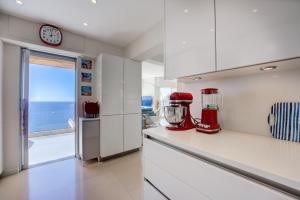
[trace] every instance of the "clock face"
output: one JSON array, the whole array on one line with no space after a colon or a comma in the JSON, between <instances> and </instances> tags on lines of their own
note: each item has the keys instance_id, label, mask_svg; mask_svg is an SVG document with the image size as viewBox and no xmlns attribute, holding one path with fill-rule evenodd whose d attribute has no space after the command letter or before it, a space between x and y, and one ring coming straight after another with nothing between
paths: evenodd
<instances>
[{"instance_id":1,"label":"clock face","mask_svg":"<svg viewBox=\"0 0 300 200\"><path fill-rule=\"evenodd\" d=\"M59 28L49 25L42 25L40 29L40 37L43 42L49 45L54 46L59 46L61 44L62 40L62 34Z\"/></svg>"}]
</instances>

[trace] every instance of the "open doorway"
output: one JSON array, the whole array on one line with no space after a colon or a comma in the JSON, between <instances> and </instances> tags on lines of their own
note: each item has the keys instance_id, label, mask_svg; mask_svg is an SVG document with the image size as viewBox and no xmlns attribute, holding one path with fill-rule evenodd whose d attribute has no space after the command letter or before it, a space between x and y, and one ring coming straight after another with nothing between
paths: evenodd
<instances>
[{"instance_id":1,"label":"open doorway","mask_svg":"<svg viewBox=\"0 0 300 200\"><path fill-rule=\"evenodd\" d=\"M164 68L163 64L152 60L148 60L143 62L142 63L142 107L143 125L143 129L157 126L159 124L166 125L166 121L164 117L163 109L166 104L166 101L171 93L177 90L177 80L164 80Z\"/></svg>"},{"instance_id":2,"label":"open doorway","mask_svg":"<svg viewBox=\"0 0 300 200\"><path fill-rule=\"evenodd\" d=\"M23 107L26 112L23 112L23 132L26 131L24 135L24 158L23 163L25 167L31 166L75 156L75 144L76 88L76 59L44 53L34 51L24 50L28 53L23 53L23 57L27 55L27 59L23 59L23 81Z\"/></svg>"}]
</instances>

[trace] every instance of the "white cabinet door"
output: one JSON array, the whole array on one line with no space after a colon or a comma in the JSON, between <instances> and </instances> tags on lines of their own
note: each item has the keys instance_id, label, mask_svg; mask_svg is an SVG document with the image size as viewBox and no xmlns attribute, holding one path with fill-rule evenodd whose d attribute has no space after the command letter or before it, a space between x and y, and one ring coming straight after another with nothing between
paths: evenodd
<instances>
[{"instance_id":1,"label":"white cabinet door","mask_svg":"<svg viewBox=\"0 0 300 200\"><path fill-rule=\"evenodd\" d=\"M216 43L217 49L217 66L218 70L226 69L262 63L284 59L298 57L300 56L300 1L296 0L216 0L216 21L217 39Z\"/></svg>"},{"instance_id":2,"label":"white cabinet door","mask_svg":"<svg viewBox=\"0 0 300 200\"><path fill-rule=\"evenodd\" d=\"M170 199L175 200L181 200L185 199L190 200L210 200L209 198L204 195L199 191L184 182L179 178L162 169L152 162L150 161L146 158L144 162L144 174L146 179L147 179L157 188ZM168 160L168 158L165 159Z\"/></svg>"},{"instance_id":3,"label":"white cabinet door","mask_svg":"<svg viewBox=\"0 0 300 200\"><path fill-rule=\"evenodd\" d=\"M158 191L152 186L151 186L148 182L144 181L144 199L142 200L167 200L167 198L166 198Z\"/></svg>"},{"instance_id":4,"label":"white cabinet door","mask_svg":"<svg viewBox=\"0 0 300 200\"><path fill-rule=\"evenodd\" d=\"M102 91L101 98L102 99L101 104L101 115L106 115L123 114L123 97L124 99L123 90L123 58L118 57L109 55L102 55L101 70L102 83L101 86Z\"/></svg>"},{"instance_id":5,"label":"white cabinet door","mask_svg":"<svg viewBox=\"0 0 300 200\"><path fill-rule=\"evenodd\" d=\"M221 200L252 200L256 199L271 200L295 200L295 199L272 188L230 172L214 165L201 160L149 139L144 138L144 148L143 150L145 162L145 177L166 195L172 199L183 199L181 196L184 191L187 195L191 195L191 197L186 199L200 199L200 194L205 195L201 198L209 197L206 199ZM175 181L180 179L180 182Z\"/></svg>"},{"instance_id":6,"label":"white cabinet door","mask_svg":"<svg viewBox=\"0 0 300 200\"><path fill-rule=\"evenodd\" d=\"M165 75L167 79L171 79L186 76L215 71L215 32L214 4L214 0L165 0L165 59L166 73Z\"/></svg>"},{"instance_id":7,"label":"white cabinet door","mask_svg":"<svg viewBox=\"0 0 300 200\"><path fill-rule=\"evenodd\" d=\"M124 115L124 151L126 151L139 148L141 147L142 138L141 121L141 114L127 114L129 115Z\"/></svg>"},{"instance_id":8,"label":"white cabinet door","mask_svg":"<svg viewBox=\"0 0 300 200\"><path fill-rule=\"evenodd\" d=\"M102 158L123 152L123 115L115 115L113 116L102 116L100 121L101 125L100 138L100 154Z\"/></svg>"},{"instance_id":9,"label":"white cabinet door","mask_svg":"<svg viewBox=\"0 0 300 200\"><path fill-rule=\"evenodd\" d=\"M141 113L141 84L142 86L141 79L141 64L142 63L133 61L134 60L125 59L124 64L124 114L137 113Z\"/></svg>"}]
</instances>

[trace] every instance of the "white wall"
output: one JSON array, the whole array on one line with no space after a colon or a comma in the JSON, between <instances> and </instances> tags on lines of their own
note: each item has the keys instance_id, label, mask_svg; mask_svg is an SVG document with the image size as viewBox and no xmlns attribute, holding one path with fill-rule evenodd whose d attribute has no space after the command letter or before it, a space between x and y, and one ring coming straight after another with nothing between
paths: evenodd
<instances>
[{"instance_id":1,"label":"white wall","mask_svg":"<svg viewBox=\"0 0 300 200\"><path fill-rule=\"evenodd\" d=\"M97 71L96 67L100 67L97 64L96 59L89 58L85 57L84 59L87 59L92 60L92 70L89 70L81 69L80 63L77 64L78 71L77 69L78 75L77 73L78 79L77 78L78 84L78 91L77 89L78 97L78 116L81 117L83 116L83 108L82 104L86 101L94 101L94 102L98 100L97 97L98 93L97 88L97 79L98 79L97 75ZM81 72L85 72L92 73L92 81L91 83L87 83L81 82ZM81 86L92 86L92 96L81 96Z\"/></svg>"},{"instance_id":2,"label":"white wall","mask_svg":"<svg viewBox=\"0 0 300 200\"><path fill-rule=\"evenodd\" d=\"M16 41L43 46L47 46L43 43L42 43L39 37L39 29L41 24L26 20L16 17L0 13L0 38L3 38ZM124 56L124 52L123 48L108 44L97 40L91 39L81 35L75 34L65 30L62 30L63 36L63 40L62 45L57 48L58 49L69 51L89 56L93 57L97 57L101 53L106 53L120 56Z\"/></svg>"},{"instance_id":3,"label":"white wall","mask_svg":"<svg viewBox=\"0 0 300 200\"><path fill-rule=\"evenodd\" d=\"M154 57L163 54L163 24L164 23L160 22L150 29L144 34L142 35L133 42L128 45L125 49L125 56L129 58L137 60L142 61L153 58Z\"/></svg>"},{"instance_id":4,"label":"white wall","mask_svg":"<svg viewBox=\"0 0 300 200\"><path fill-rule=\"evenodd\" d=\"M2 116L3 112L2 105L2 86L3 68L3 43L0 39L0 175L2 174L3 170L3 138L3 125Z\"/></svg>"},{"instance_id":5,"label":"white wall","mask_svg":"<svg viewBox=\"0 0 300 200\"><path fill-rule=\"evenodd\" d=\"M191 112L194 117L200 117L201 105L201 96L200 89L210 87L215 87L219 89L223 96L223 105L221 108L221 125L223 129L238 131L249 133L258 134L270 135L267 121L267 117L273 103L281 101L300 101L299 87L300 85L300 69L292 69L294 70L289 70L277 72L276 71L264 72L259 73L259 74L207 81L199 81L192 83L180 83L178 87L179 91L183 91L192 92L194 97L194 101L191 107Z\"/></svg>"},{"instance_id":6,"label":"white wall","mask_svg":"<svg viewBox=\"0 0 300 200\"><path fill-rule=\"evenodd\" d=\"M142 96L150 96L154 97L155 95L155 78L153 77L148 78L142 79Z\"/></svg>"},{"instance_id":7,"label":"white wall","mask_svg":"<svg viewBox=\"0 0 300 200\"><path fill-rule=\"evenodd\" d=\"M69 55L81 55L91 57L96 57L101 53L106 53L120 56L124 56L124 49L116 46L105 43L63 30L63 42L61 46L57 48L53 48L45 45L41 42L38 34L39 28L41 24L0 13L0 39L6 41L4 44L4 66L3 73L4 77L2 82L3 84L3 93L2 97L3 109L3 116L6 116L3 120L3 141L4 145L3 156L3 162L4 168L3 175L7 175L19 172L20 146L20 127L19 121L20 119L19 107L20 91L20 45L26 47L34 48L36 50L40 50L54 53L56 52L71 53ZM7 43L14 43L19 45L13 45Z\"/></svg>"},{"instance_id":8,"label":"white wall","mask_svg":"<svg viewBox=\"0 0 300 200\"><path fill-rule=\"evenodd\" d=\"M21 50L19 46L4 43L3 64L3 94L2 98L3 104L3 129L4 157L3 161L4 167L4 175L16 173L19 171L20 145L20 121L19 103L20 97L20 62Z\"/></svg>"},{"instance_id":9,"label":"white wall","mask_svg":"<svg viewBox=\"0 0 300 200\"><path fill-rule=\"evenodd\" d=\"M142 77L143 79L157 77L164 77L164 66L159 64L153 63L146 61L144 62L142 62Z\"/></svg>"}]
</instances>

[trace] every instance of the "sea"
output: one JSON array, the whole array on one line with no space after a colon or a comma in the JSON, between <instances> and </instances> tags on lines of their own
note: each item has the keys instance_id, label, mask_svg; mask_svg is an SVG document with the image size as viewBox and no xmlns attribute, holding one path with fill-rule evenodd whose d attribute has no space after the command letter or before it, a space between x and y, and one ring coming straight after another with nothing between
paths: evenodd
<instances>
[{"instance_id":1,"label":"sea","mask_svg":"<svg viewBox=\"0 0 300 200\"><path fill-rule=\"evenodd\" d=\"M75 116L75 102L38 102L34 101L36 102L29 102L29 133L42 131L46 131L63 129L70 128L68 122L71 118L74 122Z\"/></svg>"}]
</instances>

